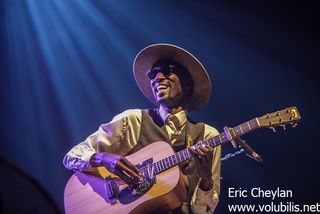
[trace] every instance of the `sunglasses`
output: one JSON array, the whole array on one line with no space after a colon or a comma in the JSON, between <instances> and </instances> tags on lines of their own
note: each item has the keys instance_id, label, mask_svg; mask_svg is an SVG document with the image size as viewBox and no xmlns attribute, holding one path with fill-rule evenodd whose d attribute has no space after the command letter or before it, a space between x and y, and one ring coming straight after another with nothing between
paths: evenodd
<instances>
[{"instance_id":1,"label":"sunglasses","mask_svg":"<svg viewBox=\"0 0 320 214\"><path fill-rule=\"evenodd\" d=\"M174 71L175 66L173 65L167 64L169 65L156 66L150 69L146 72L146 74L150 79L151 80L152 80L156 77L159 72L160 72L165 76L167 77L168 76L171 74L175 73L175 69Z\"/></svg>"}]
</instances>

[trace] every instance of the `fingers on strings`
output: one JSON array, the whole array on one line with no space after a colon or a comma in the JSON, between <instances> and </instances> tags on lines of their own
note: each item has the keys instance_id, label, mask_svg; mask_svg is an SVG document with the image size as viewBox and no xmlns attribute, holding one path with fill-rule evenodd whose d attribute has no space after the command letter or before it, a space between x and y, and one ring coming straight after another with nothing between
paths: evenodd
<instances>
[{"instance_id":1,"label":"fingers on strings","mask_svg":"<svg viewBox=\"0 0 320 214\"><path fill-rule=\"evenodd\" d=\"M121 179L127 183L132 185L136 185L139 181L141 178L139 171L139 169L125 158L123 157L124 158L119 159L115 169L116 173Z\"/></svg>"}]
</instances>

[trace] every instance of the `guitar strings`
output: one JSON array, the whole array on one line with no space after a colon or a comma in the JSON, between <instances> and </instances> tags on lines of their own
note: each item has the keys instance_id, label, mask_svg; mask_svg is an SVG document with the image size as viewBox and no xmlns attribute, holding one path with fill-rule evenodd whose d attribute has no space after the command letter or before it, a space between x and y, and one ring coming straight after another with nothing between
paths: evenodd
<instances>
[{"instance_id":1,"label":"guitar strings","mask_svg":"<svg viewBox=\"0 0 320 214\"><path fill-rule=\"evenodd\" d=\"M159 161L151 164L154 166L155 166L156 171L156 175L157 174L169 168L171 168L166 165L166 163L164 163L164 170L159 170L158 172L159 167L156 167L157 162L158 163L161 164L160 161L162 160ZM139 169L140 172L143 172L144 175L147 171L148 166L149 165L145 166ZM220 134L216 136L203 142L203 143L211 145L209 141L214 138L220 135ZM185 150L182 150L173 154L173 155L177 155L177 153L182 152L183 155L183 153L182 151L186 150L190 156L190 151L189 153L188 149L183 149ZM249 127L245 127L241 129L243 130L241 131L246 131L251 129ZM121 180L117 182L121 184L122 185L127 183L122 180ZM114 183L113 182L112 187L115 187L116 184ZM167 158L171 158L173 156L167 156L169 157L165 157ZM180 161L180 163L184 161L186 161L184 160L182 161ZM163 161L165 159L164 157ZM222 132L221 134L223 134ZM195 145L197 145L196 143Z\"/></svg>"},{"instance_id":2,"label":"guitar strings","mask_svg":"<svg viewBox=\"0 0 320 214\"><path fill-rule=\"evenodd\" d=\"M141 168L140 167L140 171L146 172L147 171L147 167L149 166L145 166ZM244 131L250 130L250 129L249 127L245 127L241 130ZM209 140L203 141L203 143L211 145L210 144ZM158 162L152 163L152 165L157 165L155 164L159 162L160 164L160 162L159 160ZM185 150L189 153L191 153L186 149L180 151L179 152L181 152ZM169 158L172 156L169 156L165 158ZM165 169L167 169L167 167L165 164ZM174 153L175 156L178 152L176 153ZM184 160L180 162L186 161ZM162 170L163 171L158 171L160 172L164 171ZM219 135L215 136L216 137ZM195 145L197 145L196 143ZM158 169L157 167L156 169Z\"/></svg>"}]
</instances>

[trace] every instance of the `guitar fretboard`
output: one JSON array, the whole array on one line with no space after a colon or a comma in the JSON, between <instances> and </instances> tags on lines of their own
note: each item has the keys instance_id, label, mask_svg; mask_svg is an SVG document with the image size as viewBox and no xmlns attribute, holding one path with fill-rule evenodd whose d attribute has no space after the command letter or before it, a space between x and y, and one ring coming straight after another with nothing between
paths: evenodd
<instances>
[{"instance_id":1,"label":"guitar fretboard","mask_svg":"<svg viewBox=\"0 0 320 214\"><path fill-rule=\"evenodd\" d=\"M175 153L172 155L154 163L153 164L154 169L156 174L158 174L164 171L192 158L192 154L187 148ZM259 128L259 123L257 118L255 118L251 120L241 124L233 128L234 134L235 135L230 137L239 137L255 129ZM202 141L202 144L208 145L212 147L215 147L221 145L230 141L230 139L224 131L216 136L209 139L205 141ZM196 144L192 147L196 147L200 145L199 144ZM142 170L146 170L146 167L145 169Z\"/></svg>"},{"instance_id":2,"label":"guitar fretboard","mask_svg":"<svg viewBox=\"0 0 320 214\"><path fill-rule=\"evenodd\" d=\"M155 170L156 174L157 174L175 166L183 162L184 161L191 159L192 155L188 150L189 149L185 149L175 153L171 156L165 158L157 162L153 163Z\"/></svg>"}]
</instances>

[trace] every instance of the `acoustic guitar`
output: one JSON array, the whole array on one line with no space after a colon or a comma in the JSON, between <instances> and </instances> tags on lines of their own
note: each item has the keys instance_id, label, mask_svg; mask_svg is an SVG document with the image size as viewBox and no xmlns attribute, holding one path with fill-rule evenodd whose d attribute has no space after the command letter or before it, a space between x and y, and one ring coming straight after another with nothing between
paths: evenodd
<instances>
[{"instance_id":1,"label":"acoustic guitar","mask_svg":"<svg viewBox=\"0 0 320 214\"><path fill-rule=\"evenodd\" d=\"M68 214L77 213L75 214L104 213L108 214L137 213L155 213L174 209L179 206L186 196L185 184L179 168L179 164L192 158L192 155L188 148L175 153L170 145L165 142L159 141L150 144L137 152L125 157L138 167L142 175L150 174L150 169L155 177L151 186L139 192L133 187L128 185L115 175L109 172L103 167L97 167L98 176L79 172L75 172L68 181L65 188L64 197L65 212ZM200 143L215 147L231 141L235 138L241 136L258 128L270 128L274 130L276 126L284 126L290 123L293 127L301 119L300 115L296 107L291 107L276 112L270 113L260 117L255 118L232 128L225 127L223 132L216 136ZM194 147L200 146L198 142Z\"/></svg>"}]
</instances>

